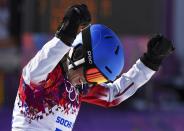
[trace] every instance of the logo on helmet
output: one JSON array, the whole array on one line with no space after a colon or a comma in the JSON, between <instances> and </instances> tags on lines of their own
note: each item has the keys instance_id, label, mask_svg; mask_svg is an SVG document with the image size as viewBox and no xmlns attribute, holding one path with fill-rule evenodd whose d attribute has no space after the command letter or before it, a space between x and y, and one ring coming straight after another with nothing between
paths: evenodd
<instances>
[{"instance_id":1,"label":"logo on helmet","mask_svg":"<svg viewBox=\"0 0 184 131\"><path fill-rule=\"evenodd\" d=\"M92 58L92 54L91 51L87 51L88 59L89 64L93 64Z\"/></svg>"}]
</instances>

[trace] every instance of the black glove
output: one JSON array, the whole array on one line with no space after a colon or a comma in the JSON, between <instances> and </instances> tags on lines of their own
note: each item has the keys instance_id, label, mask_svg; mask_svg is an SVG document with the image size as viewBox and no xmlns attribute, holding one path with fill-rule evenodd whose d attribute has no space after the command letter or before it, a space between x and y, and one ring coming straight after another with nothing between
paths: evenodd
<instances>
[{"instance_id":1,"label":"black glove","mask_svg":"<svg viewBox=\"0 0 184 131\"><path fill-rule=\"evenodd\" d=\"M175 48L173 46L172 42L165 38L165 37L161 35L157 35L155 36L149 40L147 47L147 52L140 58L141 60L144 64L145 65L151 69L157 71L163 60L163 59L173 52Z\"/></svg>"},{"instance_id":2,"label":"black glove","mask_svg":"<svg viewBox=\"0 0 184 131\"><path fill-rule=\"evenodd\" d=\"M55 36L62 40L66 45L71 46L71 45L76 37L79 26L89 25L87 24L89 24L91 20L91 16L89 11L86 5L82 4L76 4L78 5L71 6L66 12L64 16L63 20L59 26L56 32Z\"/></svg>"}]
</instances>

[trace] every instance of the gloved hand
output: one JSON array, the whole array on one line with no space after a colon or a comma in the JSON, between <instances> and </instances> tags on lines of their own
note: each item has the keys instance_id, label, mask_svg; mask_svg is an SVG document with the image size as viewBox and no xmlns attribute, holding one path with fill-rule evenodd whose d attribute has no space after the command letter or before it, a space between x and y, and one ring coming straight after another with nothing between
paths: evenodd
<instances>
[{"instance_id":1,"label":"gloved hand","mask_svg":"<svg viewBox=\"0 0 184 131\"><path fill-rule=\"evenodd\" d=\"M157 71L163 60L163 59L173 52L175 48L173 46L172 42L168 40L168 39L161 35L157 35L155 36L149 40L147 47L147 52L140 58L141 60L144 64L145 65L151 69Z\"/></svg>"},{"instance_id":2,"label":"gloved hand","mask_svg":"<svg viewBox=\"0 0 184 131\"><path fill-rule=\"evenodd\" d=\"M87 6L83 4L76 4L78 5L74 5L69 8L68 9L65 14L63 20L59 26L56 32L55 36L57 37L65 43L66 45L71 46L72 43L76 37L79 26L84 26L89 24L91 20L91 16Z\"/></svg>"}]
</instances>

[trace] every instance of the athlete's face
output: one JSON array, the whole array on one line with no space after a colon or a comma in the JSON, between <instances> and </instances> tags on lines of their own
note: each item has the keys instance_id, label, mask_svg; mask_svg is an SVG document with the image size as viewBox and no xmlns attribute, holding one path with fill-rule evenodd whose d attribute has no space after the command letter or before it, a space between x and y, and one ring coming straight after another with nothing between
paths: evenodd
<instances>
[{"instance_id":1,"label":"athlete's face","mask_svg":"<svg viewBox=\"0 0 184 131\"><path fill-rule=\"evenodd\" d=\"M83 72L83 67L82 66L74 70L72 69L69 70L68 75L69 80L73 86L85 84L86 82Z\"/></svg>"}]
</instances>

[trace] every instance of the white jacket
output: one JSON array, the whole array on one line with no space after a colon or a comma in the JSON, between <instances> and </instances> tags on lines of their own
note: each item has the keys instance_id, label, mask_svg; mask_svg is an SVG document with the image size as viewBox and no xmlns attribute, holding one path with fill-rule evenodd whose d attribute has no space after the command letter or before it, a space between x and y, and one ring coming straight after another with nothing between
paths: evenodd
<instances>
[{"instance_id":1,"label":"white jacket","mask_svg":"<svg viewBox=\"0 0 184 131\"><path fill-rule=\"evenodd\" d=\"M112 83L98 85L90 88L88 94L84 96L80 95L77 89L70 85L66 78L64 77L62 67L58 64L63 57L71 48L67 46L61 41L55 37L53 39L46 43L40 51L30 61L23 69L18 92L15 102L13 113L12 127L12 131L41 131L39 130L48 131L67 131L72 130L80 107L81 102L86 102L106 107L116 106L134 94L137 90L140 87L148 81L155 72L147 67L139 60L133 66L127 73L122 74L122 76L118 79Z\"/></svg>"}]
</instances>

